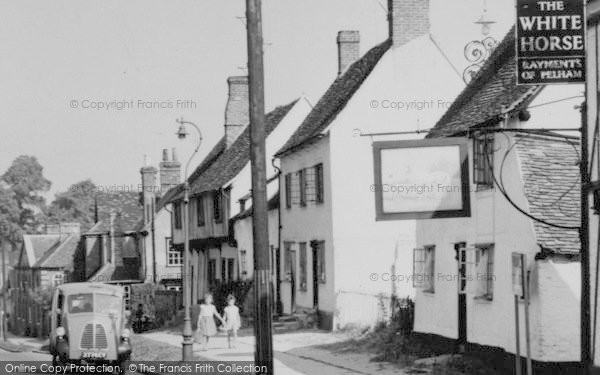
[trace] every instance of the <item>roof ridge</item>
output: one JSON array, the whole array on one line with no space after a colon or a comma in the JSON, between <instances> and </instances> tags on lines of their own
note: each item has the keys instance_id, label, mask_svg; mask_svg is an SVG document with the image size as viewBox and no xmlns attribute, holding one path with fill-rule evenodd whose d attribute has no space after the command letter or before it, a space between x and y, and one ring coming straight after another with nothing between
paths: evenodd
<instances>
[{"instance_id":1,"label":"roof ridge","mask_svg":"<svg viewBox=\"0 0 600 375\"><path fill-rule=\"evenodd\" d=\"M350 65L342 75L336 77L294 133L283 146L274 154L277 156L281 155L303 144L316 136L319 132L330 124L345 107L371 73L383 56L392 47L391 39L388 39L374 46L360 58Z\"/></svg>"}]
</instances>

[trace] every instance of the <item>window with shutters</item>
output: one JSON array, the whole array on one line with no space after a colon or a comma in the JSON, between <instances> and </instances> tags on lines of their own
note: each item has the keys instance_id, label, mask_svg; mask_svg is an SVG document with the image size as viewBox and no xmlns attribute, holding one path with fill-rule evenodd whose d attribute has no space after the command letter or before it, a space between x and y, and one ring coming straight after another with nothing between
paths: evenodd
<instances>
[{"instance_id":1,"label":"window with shutters","mask_svg":"<svg viewBox=\"0 0 600 375\"><path fill-rule=\"evenodd\" d=\"M289 209L292 207L292 175L289 173L285 175L285 196L286 208Z\"/></svg>"},{"instance_id":2,"label":"window with shutters","mask_svg":"<svg viewBox=\"0 0 600 375\"><path fill-rule=\"evenodd\" d=\"M317 241L315 244L316 248L317 262L317 273L318 279L320 283L326 283L326 262L325 243L322 241Z\"/></svg>"},{"instance_id":3,"label":"window with shutters","mask_svg":"<svg viewBox=\"0 0 600 375\"><path fill-rule=\"evenodd\" d=\"M201 196L197 198L196 203L197 226L201 227L205 225L204 203L204 200L202 196Z\"/></svg>"},{"instance_id":4,"label":"window with shutters","mask_svg":"<svg viewBox=\"0 0 600 375\"><path fill-rule=\"evenodd\" d=\"M213 210L214 222L217 223L221 223L223 219L222 210L222 192L219 188L219 190L215 191L213 195Z\"/></svg>"},{"instance_id":5,"label":"window with shutters","mask_svg":"<svg viewBox=\"0 0 600 375\"><path fill-rule=\"evenodd\" d=\"M491 243L486 245L476 245L475 257L475 272L472 278L475 285L474 294L475 298L491 300L493 299L493 291L495 275L494 274L494 247Z\"/></svg>"},{"instance_id":6,"label":"window with shutters","mask_svg":"<svg viewBox=\"0 0 600 375\"><path fill-rule=\"evenodd\" d=\"M493 152L494 148L494 139L493 134L481 134L473 138L473 155L474 183L478 185L478 189L493 187L493 160L494 156Z\"/></svg>"},{"instance_id":7,"label":"window with shutters","mask_svg":"<svg viewBox=\"0 0 600 375\"><path fill-rule=\"evenodd\" d=\"M324 187L323 168L323 164L318 164L314 167L315 175L315 190L316 188L315 196L315 200L317 204L320 204L324 202Z\"/></svg>"},{"instance_id":8,"label":"window with shutters","mask_svg":"<svg viewBox=\"0 0 600 375\"><path fill-rule=\"evenodd\" d=\"M306 169L303 169L297 172L298 178L299 190L300 198L299 202L302 207L306 206L307 200L307 190Z\"/></svg>"},{"instance_id":9,"label":"window with shutters","mask_svg":"<svg viewBox=\"0 0 600 375\"><path fill-rule=\"evenodd\" d=\"M435 289L435 282L434 278L435 266L435 246L426 246L426 247L414 249L413 258L413 287L420 289L426 293L434 293Z\"/></svg>"}]
</instances>

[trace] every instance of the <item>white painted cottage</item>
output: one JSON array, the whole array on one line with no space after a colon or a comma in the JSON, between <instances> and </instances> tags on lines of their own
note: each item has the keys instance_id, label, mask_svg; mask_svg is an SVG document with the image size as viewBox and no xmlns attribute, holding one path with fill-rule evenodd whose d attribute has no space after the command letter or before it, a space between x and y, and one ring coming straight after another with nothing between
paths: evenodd
<instances>
[{"instance_id":1,"label":"white painted cottage","mask_svg":"<svg viewBox=\"0 0 600 375\"><path fill-rule=\"evenodd\" d=\"M524 254L530 281L530 333L531 351L536 373L559 373L575 366L579 359L580 272L578 227L580 218L579 136L577 132L562 133L539 131L532 133L532 129L549 128L578 128L580 113L574 106L583 102L582 85L537 87L516 86L514 36L512 30L494 52L484 67L438 123L429 137L460 136L469 138L469 164L471 217L422 220L417 225L417 245L414 262L420 281L415 298L415 331L455 340L463 348L491 350L505 357L509 370L516 351L515 311L513 286L512 257L513 252ZM519 298L520 338L521 355L525 357L524 301Z\"/></svg>"},{"instance_id":2,"label":"white painted cottage","mask_svg":"<svg viewBox=\"0 0 600 375\"><path fill-rule=\"evenodd\" d=\"M412 272L412 250L415 245L416 221L376 221L372 141L423 138L420 134L402 135L398 133L432 127L464 86L462 79L448 62L430 34L428 0L389 0L389 39L374 47L361 57L359 51L359 34L355 31L343 31L338 34L339 74L283 148L277 154L281 163L281 247L282 251L281 274L281 300L284 313L289 314L306 310L317 310L320 328L336 329L351 325L372 325L385 318L391 295L395 287L398 295L402 298L414 293L410 283L396 286L383 276L393 270L407 275Z\"/></svg>"}]
</instances>

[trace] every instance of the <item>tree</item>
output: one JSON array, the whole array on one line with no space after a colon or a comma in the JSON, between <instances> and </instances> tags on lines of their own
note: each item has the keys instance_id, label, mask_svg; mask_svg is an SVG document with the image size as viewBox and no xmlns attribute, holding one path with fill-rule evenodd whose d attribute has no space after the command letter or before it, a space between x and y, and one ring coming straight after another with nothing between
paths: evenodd
<instances>
[{"instance_id":1,"label":"tree","mask_svg":"<svg viewBox=\"0 0 600 375\"><path fill-rule=\"evenodd\" d=\"M45 200L42 194L50 190L51 182L43 176L43 168L34 156L23 155L16 158L6 172L1 177L2 182L12 191L12 196L18 207L20 212L19 217L17 222L23 231L30 233L36 232L43 218L43 213L45 209Z\"/></svg>"},{"instance_id":2,"label":"tree","mask_svg":"<svg viewBox=\"0 0 600 375\"><path fill-rule=\"evenodd\" d=\"M49 206L47 212L47 223L73 222L79 222L83 231L90 229L94 223L94 194L96 190L96 185L88 179L72 185L68 191L57 193L54 200Z\"/></svg>"},{"instance_id":3,"label":"tree","mask_svg":"<svg viewBox=\"0 0 600 375\"><path fill-rule=\"evenodd\" d=\"M20 242L20 240L22 233L21 227L17 224L20 217L20 210L12 190L0 186L0 246L6 243L14 245Z\"/></svg>"}]
</instances>

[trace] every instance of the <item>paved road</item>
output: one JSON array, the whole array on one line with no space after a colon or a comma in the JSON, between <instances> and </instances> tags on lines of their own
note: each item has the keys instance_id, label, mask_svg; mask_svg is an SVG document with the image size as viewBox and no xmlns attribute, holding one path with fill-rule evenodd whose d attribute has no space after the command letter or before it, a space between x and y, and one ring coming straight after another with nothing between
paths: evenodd
<instances>
[{"instance_id":1,"label":"paved road","mask_svg":"<svg viewBox=\"0 0 600 375\"><path fill-rule=\"evenodd\" d=\"M21 352L17 353L5 351L0 348L0 360L9 361L46 361L50 362L52 358L50 354L46 353L32 352Z\"/></svg>"}]
</instances>

